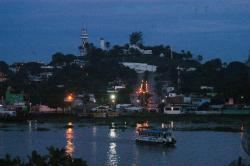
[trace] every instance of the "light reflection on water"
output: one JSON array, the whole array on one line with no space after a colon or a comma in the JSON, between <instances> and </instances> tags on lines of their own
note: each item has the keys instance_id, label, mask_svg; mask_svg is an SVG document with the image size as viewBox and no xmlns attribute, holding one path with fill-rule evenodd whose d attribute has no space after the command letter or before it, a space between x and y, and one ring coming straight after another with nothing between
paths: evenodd
<instances>
[{"instance_id":1,"label":"light reflection on water","mask_svg":"<svg viewBox=\"0 0 250 166\"><path fill-rule=\"evenodd\" d=\"M117 136L115 129L110 129L109 136L111 138L116 138Z\"/></svg>"},{"instance_id":2,"label":"light reflection on water","mask_svg":"<svg viewBox=\"0 0 250 166\"><path fill-rule=\"evenodd\" d=\"M92 131L93 136L96 136L97 131L97 127L95 126L93 126Z\"/></svg>"},{"instance_id":3,"label":"light reflection on water","mask_svg":"<svg viewBox=\"0 0 250 166\"><path fill-rule=\"evenodd\" d=\"M65 133L66 139L66 145L65 149L66 153L70 155L72 158L74 151L74 141L73 143L74 137L74 132L73 128L67 128L66 131L66 135Z\"/></svg>"},{"instance_id":4,"label":"light reflection on water","mask_svg":"<svg viewBox=\"0 0 250 166\"><path fill-rule=\"evenodd\" d=\"M117 166L118 164L118 157L116 149L117 146L115 142L111 142L109 145L109 149L107 153L107 165L112 166Z\"/></svg>"}]
</instances>

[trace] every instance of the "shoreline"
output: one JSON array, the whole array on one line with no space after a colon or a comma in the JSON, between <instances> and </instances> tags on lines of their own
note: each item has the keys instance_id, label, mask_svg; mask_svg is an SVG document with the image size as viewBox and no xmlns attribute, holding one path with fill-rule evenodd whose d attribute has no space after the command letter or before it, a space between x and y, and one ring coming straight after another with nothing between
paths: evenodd
<instances>
[{"instance_id":1,"label":"shoreline","mask_svg":"<svg viewBox=\"0 0 250 166\"><path fill-rule=\"evenodd\" d=\"M102 118L84 117L80 117L76 115L70 114L72 115L66 114L49 114L37 115L32 115L20 116L13 118L4 119L0 118L0 130L4 128L6 124L19 123L27 123L27 121L35 121L38 123L66 123L70 122L75 123L79 123L83 127L85 126L84 123L88 123L96 125L101 125L110 126L112 122L120 125L126 123L128 127L135 127L137 123L149 122L150 123L166 123L172 121L183 125L180 127L177 126L174 130L177 131L215 131L236 132L240 132L242 125L246 126L250 126L250 116L238 116L232 115L234 116L226 115L191 115L167 115L147 113L141 114L135 114L127 116L111 117ZM208 124L214 124L213 126L209 126ZM190 126L188 125L193 124Z\"/></svg>"}]
</instances>

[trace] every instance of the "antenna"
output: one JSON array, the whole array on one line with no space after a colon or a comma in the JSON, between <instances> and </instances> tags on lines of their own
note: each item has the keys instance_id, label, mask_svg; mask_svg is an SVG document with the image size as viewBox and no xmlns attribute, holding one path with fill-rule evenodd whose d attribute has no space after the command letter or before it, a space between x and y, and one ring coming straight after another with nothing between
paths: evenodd
<instances>
[{"instance_id":1,"label":"antenna","mask_svg":"<svg viewBox=\"0 0 250 166\"><path fill-rule=\"evenodd\" d=\"M87 55L87 51L88 37L87 28L82 28L81 31L80 35L81 41L81 46L79 47L80 51L80 56L86 56Z\"/></svg>"}]
</instances>

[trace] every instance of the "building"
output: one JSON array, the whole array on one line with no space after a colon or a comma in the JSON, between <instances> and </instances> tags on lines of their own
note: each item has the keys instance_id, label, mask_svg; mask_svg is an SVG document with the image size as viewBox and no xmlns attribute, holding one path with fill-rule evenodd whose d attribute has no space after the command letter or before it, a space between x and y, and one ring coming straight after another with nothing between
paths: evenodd
<instances>
[{"instance_id":1,"label":"building","mask_svg":"<svg viewBox=\"0 0 250 166\"><path fill-rule=\"evenodd\" d=\"M105 51L106 49L107 51L107 45L104 39L105 38L100 38L100 48Z\"/></svg>"},{"instance_id":2,"label":"building","mask_svg":"<svg viewBox=\"0 0 250 166\"><path fill-rule=\"evenodd\" d=\"M53 76L53 72L43 72L39 74L40 78L43 80L47 80L51 77Z\"/></svg>"},{"instance_id":3,"label":"building","mask_svg":"<svg viewBox=\"0 0 250 166\"><path fill-rule=\"evenodd\" d=\"M5 95L5 103L8 105L10 105L14 107L15 108L24 108L25 106L24 96L21 92L20 94L10 92L10 88L8 88Z\"/></svg>"},{"instance_id":4,"label":"building","mask_svg":"<svg viewBox=\"0 0 250 166\"><path fill-rule=\"evenodd\" d=\"M24 65L24 63L15 63L11 65L10 65L9 69L14 73L18 73L20 70Z\"/></svg>"},{"instance_id":5,"label":"building","mask_svg":"<svg viewBox=\"0 0 250 166\"><path fill-rule=\"evenodd\" d=\"M87 63L88 62L80 59L76 59L70 64L74 64L80 66L81 68L85 66Z\"/></svg>"},{"instance_id":6,"label":"building","mask_svg":"<svg viewBox=\"0 0 250 166\"><path fill-rule=\"evenodd\" d=\"M166 97L166 103L172 105L180 105L191 104L192 99L190 98L192 97L187 97L182 95L178 95L174 94L176 95L171 95Z\"/></svg>"},{"instance_id":7,"label":"building","mask_svg":"<svg viewBox=\"0 0 250 166\"><path fill-rule=\"evenodd\" d=\"M0 82L4 82L7 81L7 75L2 72L0 72Z\"/></svg>"},{"instance_id":8,"label":"building","mask_svg":"<svg viewBox=\"0 0 250 166\"><path fill-rule=\"evenodd\" d=\"M122 65L134 70L138 73L144 73L145 71L154 72L156 71L157 67L158 66L150 65L149 65L145 63L139 63L127 62L123 62Z\"/></svg>"}]
</instances>

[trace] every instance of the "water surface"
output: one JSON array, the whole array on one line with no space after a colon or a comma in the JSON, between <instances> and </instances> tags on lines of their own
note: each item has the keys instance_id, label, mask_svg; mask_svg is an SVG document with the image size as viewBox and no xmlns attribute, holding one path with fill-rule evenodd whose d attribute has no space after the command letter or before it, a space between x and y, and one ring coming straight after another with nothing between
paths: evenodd
<instances>
[{"instance_id":1,"label":"water surface","mask_svg":"<svg viewBox=\"0 0 250 166\"><path fill-rule=\"evenodd\" d=\"M52 145L56 147L64 147L68 153L75 157L80 157L86 160L89 166L95 165L99 166L104 165L113 166L120 165L143 166L148 165L150 166L155 165L184 166L188 165L211 166L220 166L227 165L233 160L239 156L245 154L241 147L240 138L240 133L204 131L195 131L189 132L185 131L175 131L174 135L177 140L176 148L167 148L159 146L154 146L136 145L134 140L136 136L135 128L130 127L125 130L111 129L107 126L96 126L92 124L81 124L75 123L73 128L65 128L63 123L48 123L40 124L32 123L30 124L9 124L7 128L1 129L0 134L0 156L2 157L4 154L9 153L13 155L19 155L24 159L32 150L36 150L42 153L46 153L46 147ZM36 126L37 127L49 128L49 131L35 131Z\"/></svg>"}]
</instances>

